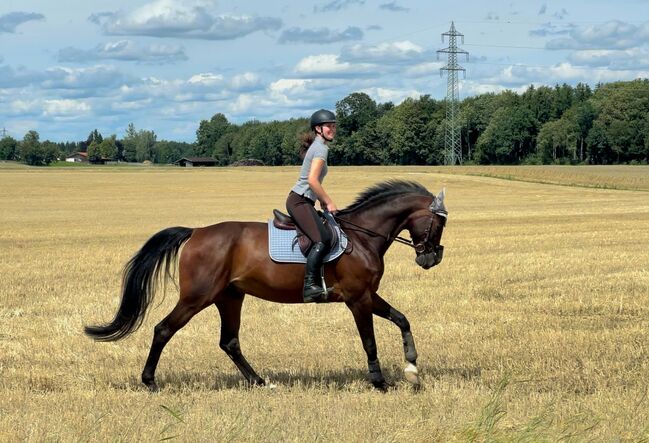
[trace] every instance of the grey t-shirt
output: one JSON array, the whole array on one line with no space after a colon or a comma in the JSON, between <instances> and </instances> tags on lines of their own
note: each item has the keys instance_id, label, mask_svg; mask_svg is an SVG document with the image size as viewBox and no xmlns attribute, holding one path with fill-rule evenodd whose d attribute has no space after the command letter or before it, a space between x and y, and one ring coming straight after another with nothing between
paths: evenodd
<instances>
[{"instance_id":1,"label":"grey t-shirt","mask_svg":"<svg viewBox=\"0 0 649 443\"><path fill-rule=\"evenodd\" d=\"M314 201L317 201L317 196L311 189L308 183L308 177L311 167L313 159L318 158L324 160L324 164L318 179L321 184L328 171L327 161L328 153L328 148L322 137L318 135L308 149L304 158L300 172L300 176L292 190L298 194L306 197Z\"/></svg>"}]
</instances>

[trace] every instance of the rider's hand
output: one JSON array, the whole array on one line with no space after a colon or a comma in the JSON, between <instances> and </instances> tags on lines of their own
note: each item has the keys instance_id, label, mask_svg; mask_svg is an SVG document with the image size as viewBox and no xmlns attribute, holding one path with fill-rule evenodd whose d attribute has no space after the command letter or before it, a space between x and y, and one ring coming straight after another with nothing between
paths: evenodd
<instances>
[{"instance_id":1,"label":"rider's hand","mask_svg":"<svg viewBox=\"0 0 649 443\"><path fill-rule=\"evenodd\" d=\"M334 214L337 212L337 208L334 202L329 202L326 206L327 211L328 211L333 214Z\"/></svg>"}]
</instances>

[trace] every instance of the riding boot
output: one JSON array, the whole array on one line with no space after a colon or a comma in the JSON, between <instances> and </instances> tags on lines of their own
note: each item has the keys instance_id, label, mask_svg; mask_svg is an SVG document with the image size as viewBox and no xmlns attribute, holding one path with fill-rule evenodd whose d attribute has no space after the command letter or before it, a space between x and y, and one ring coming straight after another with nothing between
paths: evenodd
<instances>
[{"instance_id":1,"label":"riding boot","mask_svg":"<svg viewBox=\"0 0 649 443\"><path fill-rule=\"evenodd\" d=\"M319 243L314 243L307 257L304 285L303 293L304 303L315 302L319 303L327 301L329 289L325 290L322 286L322 263L327 251L323 242L317 242Z\"/></svg>"}]
</instances>

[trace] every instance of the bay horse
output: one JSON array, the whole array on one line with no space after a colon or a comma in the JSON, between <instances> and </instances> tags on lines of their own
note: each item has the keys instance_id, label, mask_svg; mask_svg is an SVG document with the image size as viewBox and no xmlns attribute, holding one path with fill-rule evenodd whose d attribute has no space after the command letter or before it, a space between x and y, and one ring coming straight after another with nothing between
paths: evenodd
<instances>
[{"instance_id":1,"label":"bay horse","mask_svg":"<svg viewBox=\"0 0 649 443\"><path fill-rule=\"evenodd\" d=\"M132 333L142 324L146 310L151 302L162 270L168 275L183 243L179 261L179 300L173 309L154 329L154 337L142 374L142 383L152 391L156 391L155 371L163 349L176 332L186 325L191 318L208 306L215 305L221 317L220 346L233 361L248 382L253 385L264 385L265 381L254 370L242 354L239 338L242 302L247 294L278 303L303 303L302 292L305 264L283 264L272 262L268 252L268 227L266 223L228 221L201 228L171 227L154 234L126 264L123 273L121 303L114 318L109 324L85 327L86 334L98 341L116 341ZM336 218L352 244L352 250L324 266L325 281L333 287L329 302L344 302L351 311L368 359L369 379L374 387L384 391L389 385L382 374L378 358L373 323L373 315L388 319L401 329L406 365L405 378L416 387L421 386L416 365L417 354L408 319L376 293L384 271L384 255L394 241L405 243L414 248L418 265L426 270L440 263L444 249L440 242L448 214L444 204L444 190L437 197L418 183L406 181L386 181L363 191L350 206L336 213ZM410 233L411 241L398 236L404 229Z\"/></svg>"}]
</instances>

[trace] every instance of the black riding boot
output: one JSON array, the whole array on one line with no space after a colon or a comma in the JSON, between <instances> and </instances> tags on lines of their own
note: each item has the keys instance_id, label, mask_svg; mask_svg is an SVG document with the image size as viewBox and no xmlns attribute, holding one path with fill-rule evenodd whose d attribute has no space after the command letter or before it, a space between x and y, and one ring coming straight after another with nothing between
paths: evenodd
<instances>
[{"instance_id":1,"label":"black riding boot","mask_svg":"<svg viewBox=\"0 0 649 443\"><path fill-rule=\"evenodd\" d=\"M315 302L326 302L327 300L329 289L325 290L321 285L322 279L321 272L322 266L322 262L327 252L324 242L317 242L319 243L314 243L307 257L304 285L303 293L304 303Z\"/></svg>"}]
</instances>

